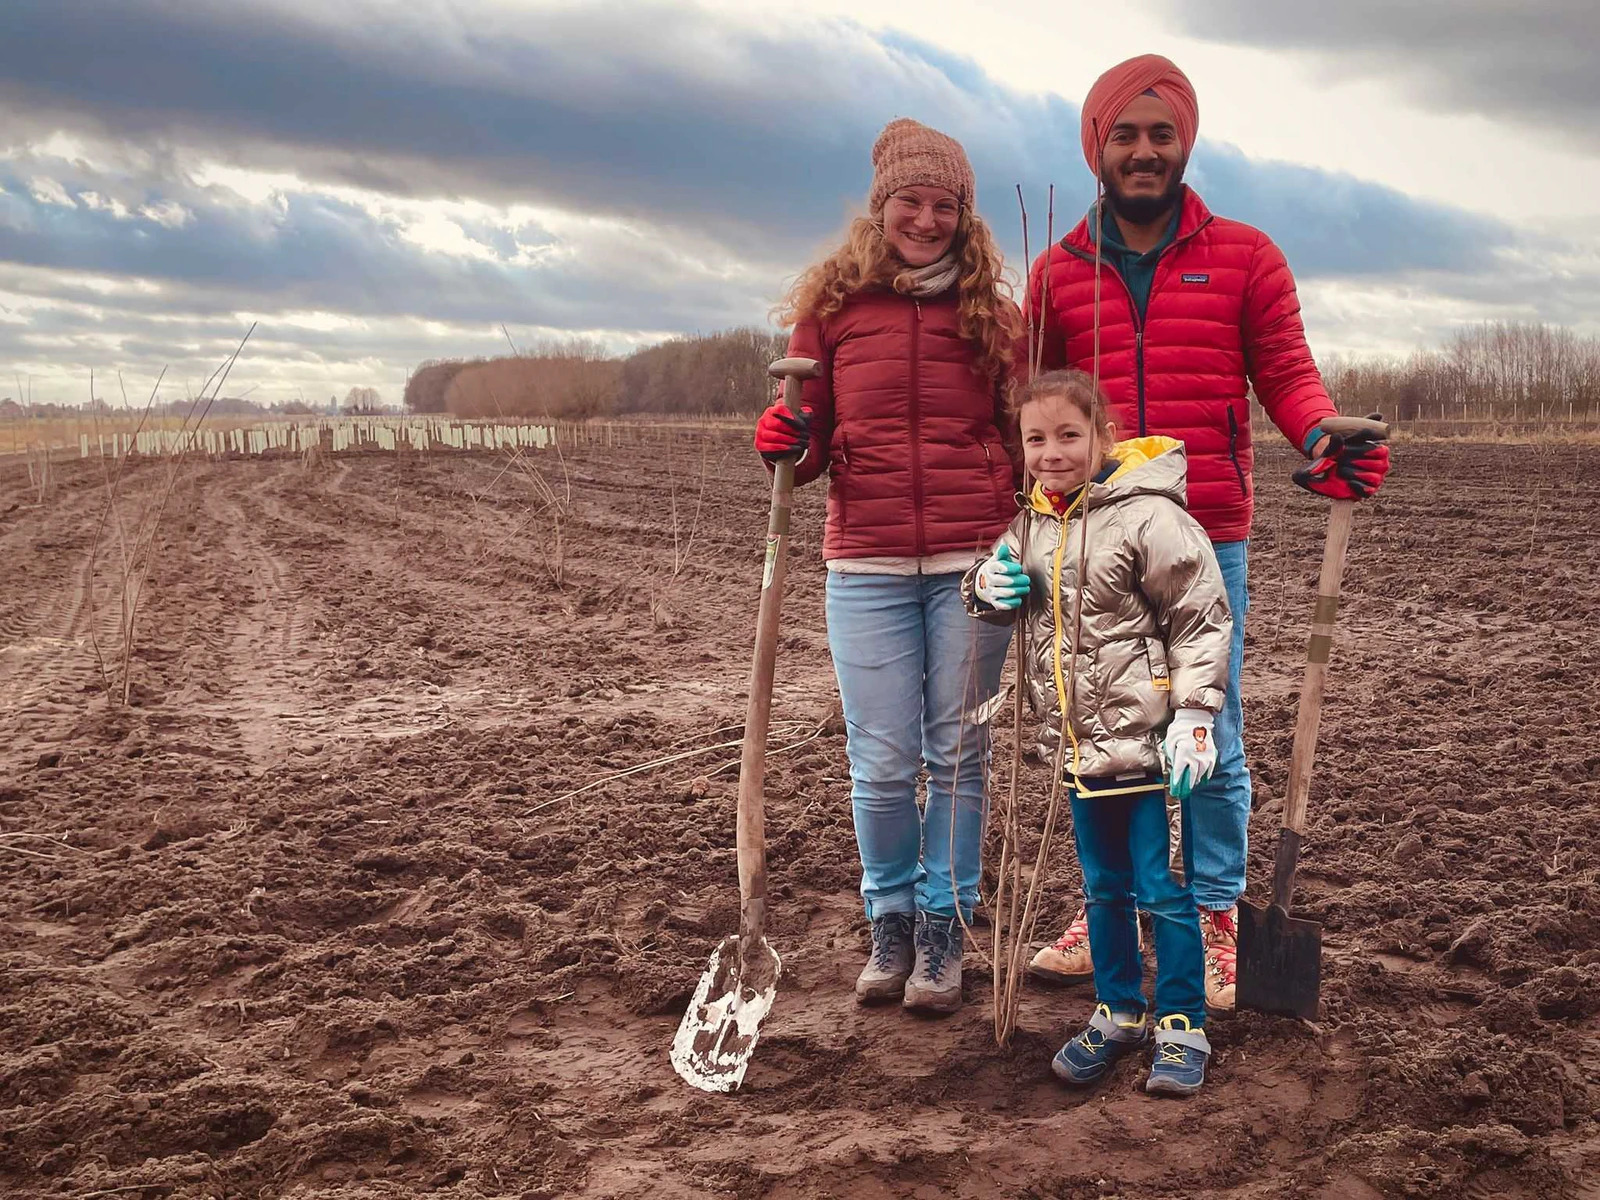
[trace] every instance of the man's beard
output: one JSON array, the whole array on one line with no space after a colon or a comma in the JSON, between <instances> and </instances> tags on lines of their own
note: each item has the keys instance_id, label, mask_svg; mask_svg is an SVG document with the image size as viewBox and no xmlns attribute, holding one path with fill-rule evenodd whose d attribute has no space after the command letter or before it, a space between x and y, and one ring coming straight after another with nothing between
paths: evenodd
<instances>
[{"instance_id":1,"label":"man's beard","mask_svg":"<svg viewBox=\"0 0 1600 1200\"><path fill-rule=\"evenodd\" d=\"M1149 225L1170 213L1180 198L1186 161L1178 164L1171 172L1166 188L1157 195L1128 196L1119 190L1109 171L1102 178L1107 199L1115 216L1134 225Z\"/></svg>"}]
</instances>

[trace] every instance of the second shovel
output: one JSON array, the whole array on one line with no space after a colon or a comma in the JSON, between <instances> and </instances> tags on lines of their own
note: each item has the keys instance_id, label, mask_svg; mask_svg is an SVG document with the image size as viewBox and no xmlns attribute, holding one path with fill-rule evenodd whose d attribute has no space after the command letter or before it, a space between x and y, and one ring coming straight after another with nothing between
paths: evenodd
<instances>
[{"instance_id":1,"label":"second shovel","mask_svg":"<svg viewBox=\"0 0 1600 1200\"><path fill-rule=\"evenodd\" d=\"M1323 695L1353 514L1353 501L1336 499L1332 504L1292 748L1289 784L1276 854L1271 904L1262 906L1239 902L1236 1007L1315 1021L1320 1011L1321 927L1314 921L1291 917L1289 913L1305 821ZM1322 421L1324 431L1340 434L1365 434L1377 441L1387 437L1388 426L1379 420L1341 417Z\"/></svg>"}]
</instances>

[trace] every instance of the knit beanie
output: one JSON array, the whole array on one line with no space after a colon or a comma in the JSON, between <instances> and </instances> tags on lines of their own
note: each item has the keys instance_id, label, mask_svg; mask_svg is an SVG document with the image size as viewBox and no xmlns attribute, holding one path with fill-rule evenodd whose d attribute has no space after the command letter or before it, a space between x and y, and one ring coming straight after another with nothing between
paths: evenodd
<instances>
[{"instance_id":1,"label":"knit beanie","mask_svg":"<svg viewBox=\"0 0 1600 1200\"><path fill-rule=\"evenodd\" d=\"M934 186L947 189L965 206L971 206L975 189L974 175L961 144L951 137L909 118L898 118L887 125L876 140L872 152L874 175L869 194L869 211L875 215L881 211L889 195L907 186Z\"/></svg>"}]
</instances>

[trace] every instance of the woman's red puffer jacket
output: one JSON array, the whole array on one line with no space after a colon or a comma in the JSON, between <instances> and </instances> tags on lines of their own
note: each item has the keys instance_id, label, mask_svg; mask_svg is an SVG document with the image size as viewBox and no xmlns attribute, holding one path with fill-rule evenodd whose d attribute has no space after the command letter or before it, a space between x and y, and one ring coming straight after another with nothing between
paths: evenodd
<instances>
[{"instance_id":1,"label":"woman's red puffer jacket","mask_svg":"<svg viewBox=\"0 0 1600 1200\"><path fill-rule=\"evenodd\" d=\"M883 288L853 295L839 312L821 320L801 319L793 329L788 354L818 359L822 374L803 385L802 404L811 410L811 441L796 470L795 484L808 483L827 471L830 481L824 559L889 556L920 557L955 551L985 551L1016 513L1017 474L1005 430L1004 393L981 374L978 347L958 332L957 290L940 295L919 300Z\"/></svg>"}]
</instances>

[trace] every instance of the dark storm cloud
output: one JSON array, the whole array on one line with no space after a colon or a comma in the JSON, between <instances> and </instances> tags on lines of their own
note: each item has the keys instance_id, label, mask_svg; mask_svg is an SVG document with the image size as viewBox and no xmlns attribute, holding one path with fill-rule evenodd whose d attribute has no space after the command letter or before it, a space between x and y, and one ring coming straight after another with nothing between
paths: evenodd
<instances>
[{"instance_id":1,"label":"dark storm cloud","mask_svg":"<svg viewBox=\"0 0 1600 1200\"><path fill-rule=\"evenodd\" d=\"M1091 183L1077 153L1077 109L1055 97L1017 94L969 60L899 34L876 34L839 20L753 29L689 6L597 4L513 14L490 4L252 3L8 0L0 14L0 102L10 125L38 136L55 129L133 141L166 156L198 155L396 194L534 201L712 234L734 255L799 261L838 225L869 182L868 146L891 116L912 113L964 140L982 182L981 203L1010 242L1015 241L1013 182L1061 184L1062 226L1088 204ZM1311 169L1254 161L1202 142L1195 174L1215 210L1268 227L1302 275L1385 272L1404 267L1477 269L1485 247L1510 240L1504 225L1449 207L1419 203L1392 189ZM271 278L361 250L341 243L366 235L332 212L301 213L277 247L291 262L257 265Z\"/></svg>"},{"instance_id":2,"label":"dark storm cloud","mask_svg":"<svg viewBox=\"0 0 1600 1200\"><path fill-rule=\"evenodd\" d=\"M1329 73L1338 76L1375 76L1396 84L1427 107L1455 114L1472 111L1496 121L1513 120L1551 138L1574 140L1592 152L1600 149L1600 72L1595 69L1600 44L1600 4L1592 0L1411 0L1400 5L1389 0L1343 0L1336 4L1294 0L1265 5L1253 0L1165 0L1164 7L1188 35L1214 41L1315 54Z\"/></svg>"},{"instance_id":3,"label":"dark storm cloud","mask_svg":"<svg viewBox=\"0 0 1600 1200\"><path fill-rule=\"evenodd\" d=\"M17 311L0 313L0 365L65 371L71 388L88 368L204 375L234 344L250 314L266 318L250 350L266 391L298 378L394 383L426 356L500 353L499 328L598 332L618 346L639 337L762 322L794 270L830 242L868 187L870 142L888 118L911 114L963 140L980 180L980 204L1020 269L1014 182L1027 188L1039 250L1045 182L1056 181L1058 237L1091 201L1091 182L1078 154L1077 106L1055 95L1019 93L961 54L842 21L767 19L761 29L687 5L598 2L533 12L479 0L368 1L0 0L0 287ZM1259 225L1281 243L1301 280L1339 279L1472 305L1536 301L1541 315L1592 313L1600 268L1552 253L1502 222L1317 168L1251 160L1221 142L1201 141L1189 177L1217 212ZM476 254L439 253L406 236L419 199L483 201L449 210ZM256 203L218 183L209 163L304 179ZM353 322L325 330L293 314L340 313Z\"/></svg>"},{"instance_id":4,"label":"dark storm cloud","mask_svg":"<svg viewBox=\"0 0 1600 1200\"><path fill-rule=\"evenodd\" d=\"M443 321L512 322L555 327L689 331L697 320L723 326L749 319L763 301L718 279L696 279L646 245L626 265L600 258L531 254L531 261L511 261L519 247L535 251L555 243L548 231L530 224L514 230L475 224L463 232L479 235L488 260L434 252L407 241L398 223L328 194L292 192L275 204L249 205L222 188L172 186L158 194L168 223L153 219L152 194L118 196L124 183L65 163L32 162L75 203L69 206L37 196L36 177L0 162L0 261L56 272L136 278L178 285L205 311L231 311L251 307L357 313L372 316L415 315ZM53 296L93 303L105 299L79 280L33 275ZM118 294L118 307L157 313L171 308L170 295ZM100 197L97 208L84 203L84 195Z\"/></svg>"}]
</instances>

